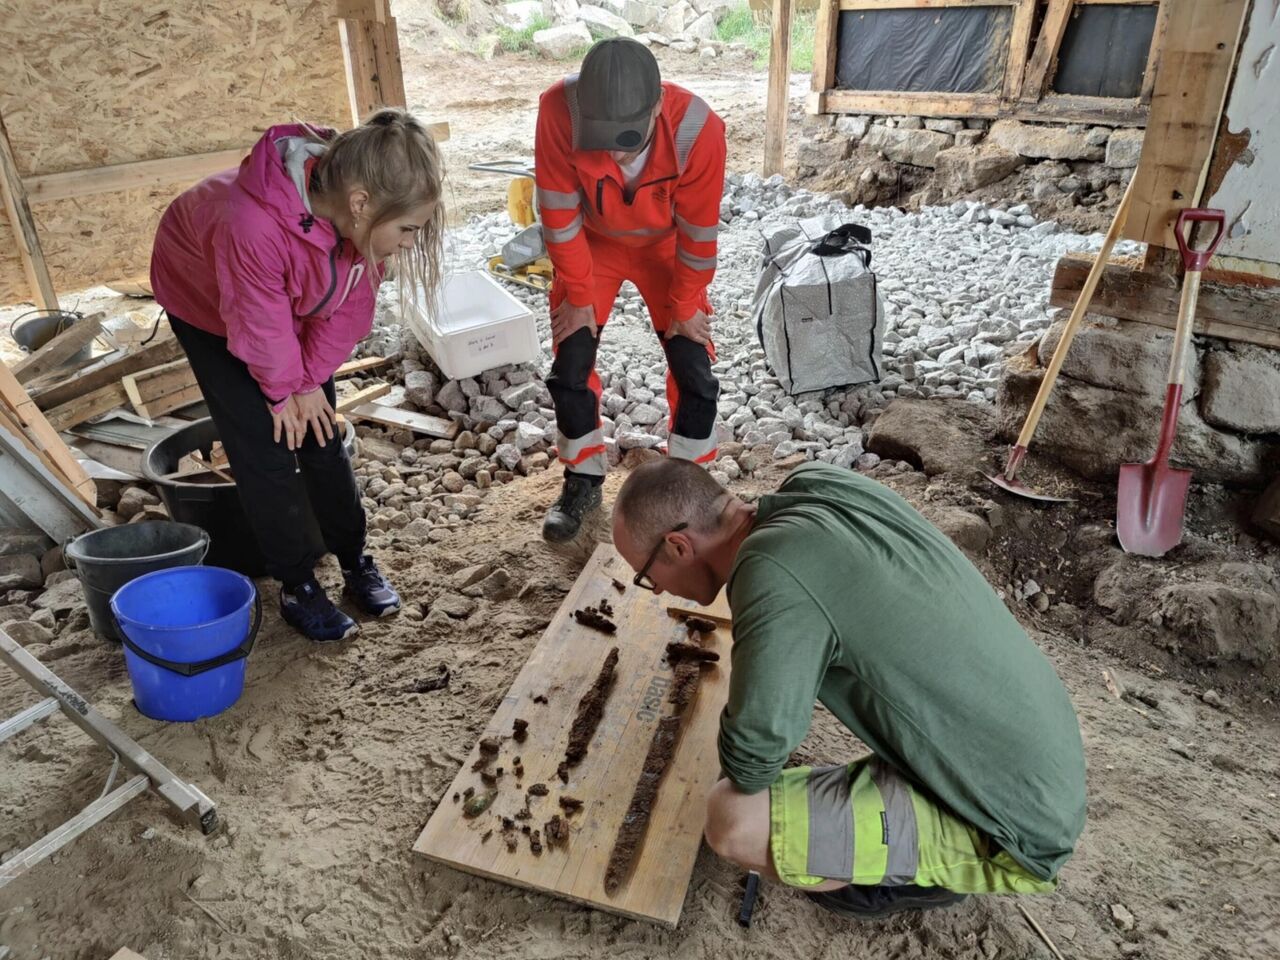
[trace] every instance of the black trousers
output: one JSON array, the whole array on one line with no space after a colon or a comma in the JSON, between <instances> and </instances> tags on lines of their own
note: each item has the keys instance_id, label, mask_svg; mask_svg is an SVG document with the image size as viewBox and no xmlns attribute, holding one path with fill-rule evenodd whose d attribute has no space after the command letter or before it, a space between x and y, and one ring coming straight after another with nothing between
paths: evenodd
<instances>
[{"instance_id":1,"label":"black trousers","mask_svg":"<svg viewBox=\"0 0 1280 960\"><path fill-rule=\"evenodd\" d=\"M314 567L323 554L317 553L308 533L307 510L314 512L326 548L336 556L344 569L354 569L365 548L366 519L352 469L340 432L322 446L309 429L300 448L293 452L273 439L273 421L265 398L244 362L230 354L225 339L199 329L170 314L171 327L186 353L218 431L236 480L238 493L270 575L291 589L311 578ZM337 398L333 378L322 386L331 406Z\"/></svg>"}]
</instances>

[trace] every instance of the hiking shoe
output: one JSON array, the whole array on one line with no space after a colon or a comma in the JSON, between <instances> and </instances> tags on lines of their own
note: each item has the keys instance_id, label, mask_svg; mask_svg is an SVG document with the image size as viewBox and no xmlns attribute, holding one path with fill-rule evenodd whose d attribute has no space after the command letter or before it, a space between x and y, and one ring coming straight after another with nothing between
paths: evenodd
<instances>
[{"instance_id":1,"label":"hiking shoe","mask_svg":"<svg viewBox=\"0 0 1280 960\"><path fill-rule=\"evenodd\" d=\"M399 612L401 604L399 595L378 569L372 557L366 554L361 557L356 569L352 571L343 570L346 592L366 614L379 617Z\"/></svg>"},{"instance_id":2,"label":"hiking shoe","mask_svg":"<svg viewBox=\"0 0 1280 960\"><path fill-rule=\"evenodd\" d=\"M846 917L859 920L876 919L906 911L919 911L950 906L965 900L967 896L939 887L922 887L912 884L896 886L850 885L836 890L805 894L822 908Z\"/></svg>"},{"instance_id":3,"label":"hiking shoe","mask_svg":"<svg viewBox=\"0 0 1280 960\"><path fill-rule=\"evenodd\" d=\"M602 504L602 483L593 483L590 478L581 475L566 473L561 495L550 508L544 520L543 538L552 542L563 542L572 539L579 531L583 517Z\"/></svg>"},{"instance_id":4,"label":"hiking shoe","mask_svg":"<svg viewBox=\"0 0 1280 960\"><path fill-rule=\"evenodd\" d=\"M357 634L359 628L357 623L333 604L314 577L293 590L281 589L280 606L283 619L314 642L336 642Z\"/></svg>"}]
</instances>

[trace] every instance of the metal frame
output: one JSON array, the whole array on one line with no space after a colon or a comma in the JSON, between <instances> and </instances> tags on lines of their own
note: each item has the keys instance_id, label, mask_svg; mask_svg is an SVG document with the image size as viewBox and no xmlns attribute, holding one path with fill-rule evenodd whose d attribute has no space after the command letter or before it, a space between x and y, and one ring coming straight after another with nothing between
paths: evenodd
<instances>
[{"instance_id":1,"label":"metal frame","mask_svg":"<svg viewBox=\"0 0 1280 960\"><path fill-rule=\"evenodd\" d=\"M1049 120L1103 123L1120 126L1136 126L1145 124L1166 28L1170 0L823 0L819 9L812 89L806 108L810 114L842 113ZM840 12L861 10L934 9L972 6L1012 6L1013 20L1009 34L1005 73L1000 92L979 94L940 92L859 91L835 89L836 48ZM1075 4L1160 5L1139 97L1131 99L1063 95L1052 92L1059 48ZM1039 4L1048 3L1038 36L1032 38L1032 29Z\"/></svg>"},{"instance_id":2,"label":"metal frame","mask_svg":"<svg viewBox=\"0 0 1280 960\"><path fill-rule=\"evenodd\" d=\"M96 742L107 748L115 758L103 795L72 818L0 865L0 889L150 788L163 798L182 819L209 835L217 830L219 823L215 805L199 788L180 779L17 643L0 628L0 659L46 699L0 723L0 743L59 710ZM123 784L112 789L120 765L134 775Z\"/></svg>"}]
</instances>

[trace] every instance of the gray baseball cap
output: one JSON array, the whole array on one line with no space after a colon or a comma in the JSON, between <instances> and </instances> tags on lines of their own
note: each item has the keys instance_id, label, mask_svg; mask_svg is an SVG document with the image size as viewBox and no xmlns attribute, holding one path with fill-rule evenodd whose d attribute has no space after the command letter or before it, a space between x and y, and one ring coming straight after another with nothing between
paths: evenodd
<instances>
[{"instance_id":1,"label":"gray baseball cap","mask_svg":"<svg viewBox=\"0 0 1280 960\"><path fill-rule=\"evenodd\" d=\"M659 67L652 53L642 44L627 38L612 38L599 41L588 51L581 67L576 88L580 119L578 148L586 150L635 150L642 146L648 132L650 119L662 93Z\"/></svg>"}]
</instances>

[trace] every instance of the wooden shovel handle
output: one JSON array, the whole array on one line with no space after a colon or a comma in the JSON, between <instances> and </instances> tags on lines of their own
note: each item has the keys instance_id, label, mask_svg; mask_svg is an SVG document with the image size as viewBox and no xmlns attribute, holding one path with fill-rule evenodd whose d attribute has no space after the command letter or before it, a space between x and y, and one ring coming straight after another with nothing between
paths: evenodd
<instances>
[{"instance_id":1,"label":"wooden shovel handle","mask_svg":"<svg viewBox=\"0 0 1280 960\"><path fill-rule=\"evenodd\" d=\"M1118 240L1127 220L1134 190L1135 178L1131 179L1122 198L1100 249L1092 265L1046 371L1017 441L1017 446L1028 447L1031 441L1065 359L1072 341L1091 303L1095 291L1107 264L1112 249Z\"/></svg>"}]
</instances>

